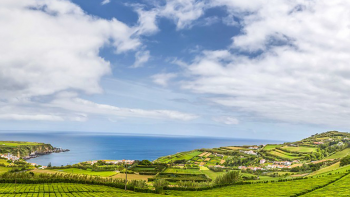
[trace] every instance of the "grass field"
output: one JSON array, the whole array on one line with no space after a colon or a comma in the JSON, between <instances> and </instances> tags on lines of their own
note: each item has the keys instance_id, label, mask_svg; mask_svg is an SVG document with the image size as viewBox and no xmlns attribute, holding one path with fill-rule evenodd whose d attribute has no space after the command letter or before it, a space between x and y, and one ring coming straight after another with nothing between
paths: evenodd
<instances>
[{"instance_id":1,"label":"grass field","mask_svg":"<svg viewBox=\"0 0 350 197\"><path fill-rule=\"evenodd\" d=\"M156 196L155 194L137 193L120 189L105 186L89 185L80 184L58 183L54 183L52 184L16 184L16 193L14 193L15 189L15 184L0 184L0 196L9 197L70 197L124 197L128 196L143 197Z\"/></svg>"},{"instance_id":2,"label":"grass field","mask_svg":"<svg viewBox=\"0 0 350 197\"><path fill-rule=\"evenodd\" d=\"M204 174L198 169L186 169L182 168L184 169L174 168L168 168L163 172L168 173L178 173L193 174Z\"/></svg>"},{"instance_id":3,"label":"grass field","mask_svg":"<svg viewBox=\"0 0 350 197\"><path fill-rule=\"evenodd\" d=\"M22 145L40 145L44 143L30 142L24 142L12 141L14 142L10 141L0 141L0 146L10 146L14 147Z\"/></svg>"},{"instance_id":4,"label":"grass field","mask_svg":"<svg viewBox=\"0 0 350 197\"><path fill-rule=\"evenodd\" d=\"M349 188L350 182L350 175L348 175L346 176L332 184L329 185L325 187L314 191L302 196L309 197L317 197L326 196L330 197L337 196L349 196L350 194L350 186Z\"/></svg>"},{"instance_id":5,"label":"grass field","mask_svg":"<svg viewBox=\"0 0 350 197\"><path fill-rule=\"evenodd\" d=\"M8 166L9 164L6 159L0 159L0 163L5 165Z\"/></svg>"},{"instance_id":6,"label":"grass field","mask_svg":"<svg viewBox=\"0 0 350 197\"><path fill-rule=\"evenodd\" d=\"M273 150L275 151L271 151L270 154L283 158L290 159L298 159L300 158L296 156L292 156L294 155L286 152L284 152L280 150Z\"/></svg>"},{"instance_id":7,"label":"grass field","mask_svg":"<svg viewBox=\"0 0 350 197\"><path fill-rule=\"evenodd\" d=\"M266 183L262 183L243 185L230 186L208 190L194 192L186 191L170 191L167 193L177 196L207 196L224 197L228 196L235 197L250 197L257 196L261 197L282 196L291 196L295 194L299 193L308 189L314 188L329 183L330 181L338 179L342 174L334 174L328 176L317 178L313 178L298 180L284 182Z\"/></svg>"},{"instance_id":8,"label":"grass field","mask_svg":"<svg viewBox=\"0 0 350 197\"><path fill-rule=\"evenodd\" d=\"M171 162L169 161L180 160L189 160L203 153L199 151L189 151L191 152L186 152L178 153L174 155L170 155L168 156L162 157L156 160L156 162L167 163Z\"/></svg>"},{"instance_id":9,"label":"grass field","mask_svg":"<svg viewBox=\"0 0 350 197\"><path fill-rule=\"evenodd\" d=\"M314 147L301 146L297 147L284 146L280 148L284 149L288 151L291 151L305 153L316 152L317 149Z\"/></svg>"},{"instance_id":10,"label":"grass field","mask_svg":"<svg viewBox=\"0 0 350 197\"><path fill-rule=\"evenodd\" d=\"M264 150L266 150L266 151L274 149L277 147L281 147L282 145L268 144L264 147L263 151Z\"/></svg>"},{"instance_id":11,"label":"grass field","mask_svg":"<svg viewBox=\"0 0 350 197\"><path fill-rule=\"evenodd\" d=\"M340 162L338 162L334 164L320 169L321 170L318 170L310 174L309 176L312 176L320 174L331 171L338 169L340 166Z\"/></svg>"},{"instance_id":12,"label":"grass field","mask_svg":"<svg viewBox=\"0 0 350 197\"><path fill-rule=\"evenodd\" d=\"M227 147L222 147L222 148L230 150L242 150L246 148L241 147L229 146Z\"/></svg>"},{"instance_id":13,"label":"grass field","mask_svg":"<svg viewBox=\"0 0 350 197\"><path fill-rule=\"evenodd\" d=\"M144 175L132 174L128 174L127 177L128 180L143 180L148 181L148 177L149 178L155 177L151 175ZM125 174L123 173L119 173L110 177L115 178L125 179Z\"/></svg>"},{"instance_id":14,"label":"grass field","mask_svg":"<svg viewBox=\"0 0 350 197\"><path fill-rule=\"evenodd\" d=\"M117 173L114 171L109 171L97 172L91 171L91 169L84 170L82 169L72 168L69 168L65 169L53 169L50 171L62 172L67 173L80 174L96 176L107 177L115 175Z\"/></svg>"},{"instance_id":15,"label":"grass field","mask_svg":"<svg viewBox=\"0 0 350 197\"><path fill-rule=\"evenodd\" d=\"M337 152L334 154L330 156L325 158L326 159L334 159L341 158L347 156L350 152L350 148L347 148L341 151Z\"/></svg>"},{"instance_id":16,"label":"grass field","mask_svg":"<svg viewBox=\"0 0 350 197\"><path fill-rule=\"evenodd\" d=\"M12 168L4 167L0 166L0 173L3 173L8 171Z\"/></svg>"}]
</instances>

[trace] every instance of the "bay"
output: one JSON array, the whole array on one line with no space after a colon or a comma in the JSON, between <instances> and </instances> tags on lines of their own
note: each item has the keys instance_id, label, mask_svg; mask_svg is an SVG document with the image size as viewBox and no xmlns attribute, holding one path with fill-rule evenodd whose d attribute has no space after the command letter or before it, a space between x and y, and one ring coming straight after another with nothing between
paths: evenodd
<instances>
[{"instance_id":1,"label":"bay","mask_svg":"<svg viewBox=\"0 0 350 197\"><path fill-rule=\"evenodd\" d=\"M251 139L219 138L206 137L152 136L145 136L122 134L83 133L55 132L35 132L27 133L14 132L10 133L0 133L0 141L25 141L49 143L55 147L59 147L70 150L69 152L57 153L42 156L28 160L31 163L36 163L40 165L48 165L49 161L54 166L58 166L77 163L85 161L96 160L117 160L122 159L141 160L145 159L153 161L159 157L200 148L210 148L226 146L257 145L272 143L284 143L280 141Z\"/></svg>"}]
</instances>

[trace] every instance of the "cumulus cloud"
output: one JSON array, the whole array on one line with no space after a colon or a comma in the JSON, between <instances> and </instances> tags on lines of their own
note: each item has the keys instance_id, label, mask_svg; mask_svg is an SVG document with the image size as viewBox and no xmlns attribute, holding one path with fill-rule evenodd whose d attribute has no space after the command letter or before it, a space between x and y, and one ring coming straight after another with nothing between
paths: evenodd
<instances>
[{"instance_id":1,"label":"cumulus cloud","mask_svg":"<svg viewBox=\"0 0 350 197\"><path fill-rule=\"evenodd\" d=\"M101 92L98 82L101 77L110 73L110 67L109 63L99 56L99 49L106 44L112 44L118 53L119 52L135 49L141 44L139 40L132 37L133 29L116 19L108 20L101 19L87 15L76 5L68 1L57 1L21 0L17 1L5 0L1 2L0 17L5 19L0 21L0 24L3 30L0 33L0 40L1 44L0 49L1 56L0 61L0 84L1 98L6 99L20 97L27 97L50 94L67 89L74 89L83 91L87 93L97 93Z\"/></svg>"},{"instance_id":2,"label":"cumulus cloud","mask_svg":"<svg viewBox=\"0 0 350 197\"><path fill-rule=\"evenodd\" d=\"M258 0L253 1L220 0L213 2L213 6L224 5L231 14L241 20L242 34L233 37L231 49L224 49L220 51L205 51L200 55L186 68L186 72L192 76L182 87L200 93L213 95L211 100L218 104L238 110L255 114L260 117L289 122L312 124L349 126L350 110L350 102L347 95L350 90L349 72L350 50L349 12L350 2L337 0L333 1L322 0L318 1L272 1L268 3ZM247 55L236 53L237 50Z\"/></svg>"},{"instance_id":3,"label":"cumulus cloud","mask_svg":"<svg viewBox=\"0 0 350 197\"><path fill-rule=\"evenodd\" d=\"M153 82L157 84L165 87L168 86L168 82L172 79L177 77L177 74L173 73L160 73L162 74L157 74L152 76Z\"/></svg>"},{"instance_id":4,"label":"cumulus cloud","mask_svg":"<svg viewBox=\"0 0 350 197\"><path fill-rule=\"evenodd\" d=\"M212 119L216 122L221 123L228 125L234 125L239 124L239 120L234 117L226 116L221 116L219 117L215 117Z\"/></svg>"},{"instance_id":5,"label":"cumulus cloud","mask_svg":"<svg viewBox=\"0 0 350 197\"><path fill-rule=\"evenodd\" d=\"M15 120L85 121L90 114L100 114L106 116L117 116L178 119L183 120L190 120L196 116L175 111L130 109L104 105L91 102L79 98L80 93L94 94L103 92L99 82L102 77L111 73L110 63L99 56L99 49L107 45L114 47L115 53L122 53L128 51L136 51L136 67L140 66L149 59L149 51L144 51L139 36L138 26L131 27L115 19L108 20L89 15L83 11L80 7L68 0L1 0L0 5L0 24L1 28L0 35L0 119ZM74 93L68 97L61 94L67 90Z\"/></svg>"},{"instance_id":6,"label":"cumulus cloud","mask_svg":"<svg viewBox=\"0 0 350 197\"><path fill-rule=\"evenodd\" d=\"M136 11L139 15L139 22L140 26L139 31L141 32L154 33L158 31L157 22L157 18L164 17L162 18L167 18L173 21L176 25L177 30L179 30L192 27L194 21L195 21L203 15L206 8L209 8L206 1L193 0L169 0L163 5L155 4L153 9L145 10L141 5L134 5ZM214 18L206 18L203 24L207 24L216 22Z\"/></svg>"}]
</instances>

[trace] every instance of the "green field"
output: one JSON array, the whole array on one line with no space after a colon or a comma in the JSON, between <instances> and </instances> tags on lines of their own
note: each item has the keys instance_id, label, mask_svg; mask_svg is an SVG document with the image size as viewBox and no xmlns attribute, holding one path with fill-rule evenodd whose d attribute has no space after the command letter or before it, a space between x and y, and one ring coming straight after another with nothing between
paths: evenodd
<instances>
[{"instance_id":1,"label":"green field","mask_svg":"<svg viewBox=\"0 0 350 197\"><path fill-rule=\"evenodd\" d=\"M168 173L173 173L188 174L203 174L203 172L198 169L192 169L176 168L168 168L163 172Z\"/></svg>"},{"instance_id":2,"label":"green field","mask_svg":"<svg viewBox=\"0 0 350 197\"><path fill-rule=\"evenodd\" d=\"M340 162L338 162L334 164L320 169L321 170L318 170L310 174L309 176L312 176L320 174L331 171L338 169L339 169L340 165Z\"/></svg>"},{"instance_id":3,"label":"green field","mask_svg":"<svg viewBox=\"0 0 350 197\"><path fill-rule=\"evenodd\" d=\"M237 197L250 197L257 196L261 197L282 196L291 196L306 190L318 187L326 184L333 180L340 178L341 174L335 174L317 178L313 178L298 180L284 182L266 183L261 183L242 185L230 186L208 190L194 192L190 191L170 191L167 193L177 196L207 196L224 197L228 196Z\"/></svg>"},{"instance_id":4,"label":"green field","mask_svg":"<svg viewBox=\"0 0 350 197\"><path fill-rule=\"evenodd\" d=\"M199 151L192 151L188 152L184 152L178 153L174 155L171 155L163 157L157 159L156 162L164 163L168 163L172 161L179 160L189 160L201 154L203 152Z\"/></svg>"},{"instance_id":5,"label":"green field","mask_svg":"<svg viewBox=\"0 0 350 197\"><path fill-rule=\"evenodd\" d=\"M338 181L325 187L314 191L302 196L309 197L315 197L326 196L330 197L341 196L349 196L350 194L350 186L349 188L350 182L350 175L347 175Z\"/></svg>"},{"instance_id":6,"label":"green field","mask_svg":"<svg viewBox=\"0 0 350 197\"><path fill-rule=\"evenodd\" d=\"M24 145L41 145L44 143L31 142L27 142L11 141L0 141L0 146L9 146L14 147Z\"/></svg>"},{"instance_id":7,"label":"green field","mask_svg":"<svg viewBox=\"0 0 350 197\"><path fill-rule=\"evenodd\" d=\"M91 175L96 176L107 177L115 175L117 173L114 171L105 171L99 172L91 171L91 169L84 170L82 169L72 168L68 168L66 169L52 169L52 171L62 172L69 173L78 174Z\"/></svg>"},{"instance_id":8,"label":"green field","mask_svg":"<svg viewBox=\"0 0 350 197\"><path fill-rule=\"evenodd\" d=\"M89 185L80 184L60 183L54 183L50 184L16 184L16 193L14 193L15 189L15 184L0 184L0 196L9 197L70 197L75 197L79 196L88 197L109 197L130 196L141 197L156 196L155 194L137 193L120 189L105 186Z\"/></svg>"},{"instance_id":9,"label":"green field","mask_svg":"<svg viewBox=\"0 0 350 197\"><path fill-rule=\"evenodd\" d=\"M324 158L325 159L334 159L341 158L347 156L350 152L350 148L347 148L343 150L338 152L337 152L334 154L328 157Z\"/></svg>"},{"instance_id":10,"label":"green field","mask_svg":"<svg viewBox=\"0 0 350 197\"><path fill-rule=\"evenodd\" d=\"M316 152L317 149L314 147L301 146L297 147L284 146L280 148L287 150L288 151L298 152L305 153Z\"/></svg>"},{"instance_id":11,"label":"green field","mask_svg":"<svg viewBox=\"0 0 350 197\"><path fill-rule=\"evenodd\" d=\"M350 165L346 165L346 166L339 167L339 162L337 163L332 165L324 168L319 169L321 170L316 171L309 175L310 177L310 175L314 176L319 175L324 175L330 173L328 172L335 173L344 173L348 170L350 170Z\"/></svg>"},{"instance_id":12,"label":"green field","mask_svg":"<svg viewBox=\"0 0 350 197\"><path fill-rule=\"evenodd\" d=\"M264 150L268 151L276 148L277 147L281 147L282 145L268 144L264 147L263 151Z\"/></svg>"},{"instance_id":13,"label":"green field","mask_svg":"<svg viewBox=\"0 0 350 197\"><path fill-rule=\"evenodd\" d=\"M289 159L299 159L299 158L298 156L294 156L293 154L281 151L281 150L276 149L276 150L269 152L271 154L282 158Z\"/></svg>"}]
</instances>

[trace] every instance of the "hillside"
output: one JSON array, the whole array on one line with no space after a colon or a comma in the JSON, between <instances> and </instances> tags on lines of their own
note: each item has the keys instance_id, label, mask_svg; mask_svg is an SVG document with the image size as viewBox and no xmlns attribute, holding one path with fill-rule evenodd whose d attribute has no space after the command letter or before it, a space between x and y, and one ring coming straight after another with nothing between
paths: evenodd
<instances>
[{"instance_id":1,"label":"hillside","mask_svg":"<svg viewBox=\"0 0 350 197\"><path fill-rule=\"evenodd\" d=\"M10 141L9 141L0 141L0 152L1 154L5 154L9 153L17 157L24 157L29 155L34 152L43 153L44 153L55 150L54 149L54 147L50 144L41 143L33 142Z\"/></svg>"},{"instance_id":2,"label":"hillside","mask_svg":"<svg viewBox=\"0 0 350 197\"><path fill-rule=\"evenodd\" d=\"M207 149L199 149L162 157L152 162L145 160L140 161L134 160L99 160L83 162L71 165L56 167L49 166L45 169L39 166L34 166L19 160L8 165L3 159L4 166L0 169L0 178L5 184L0 183L0 194L19 194L25 196L41 196L45 193L55 196L158 196L165 194L169 196L290 196L327 196L339 194L348 194L348 189L344 187L350 182L350 148L349 133L331 131L313 135L300 141L277 144L237 146L230 146ZM4 142L4 146L17 148L23 146L36 146L45 144L25 144L17 142ZM19 191L13 192L15 186L14 182L18 184ZM125 188L126 182L128 191L120 190ZM30 188L36 188L34 193ZM46 183L45 187L38 186ZM9 171L18 173L5 173ZM127 177L127 181L123 180Z\"/></svg>"}]
</instances>

